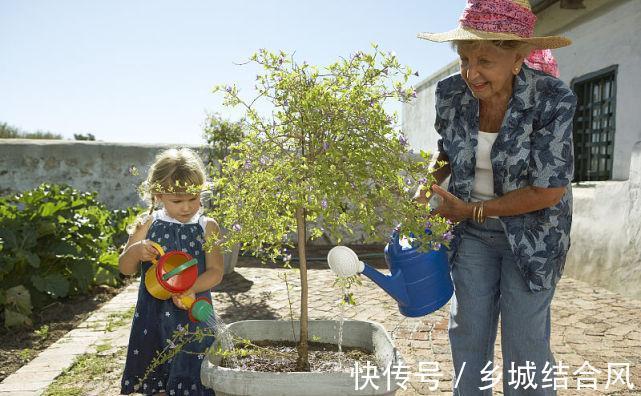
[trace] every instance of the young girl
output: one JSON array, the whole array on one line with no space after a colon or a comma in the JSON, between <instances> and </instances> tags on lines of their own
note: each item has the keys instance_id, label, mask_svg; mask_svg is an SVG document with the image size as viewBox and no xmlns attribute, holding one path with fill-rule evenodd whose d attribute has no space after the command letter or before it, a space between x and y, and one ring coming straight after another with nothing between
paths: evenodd
<instances>
[{"instance_id":1,"label":"young girl","mask_svg":"<svg viewBox=\"0 0 641 396\"><path fill-rule=\"evenodd\" d=\"M176 295L167 300L161 300L152 296L145 287L144 275L151 266L151 260L158 256L158 252L152 246L152 242L158 243L165 251L180 250L197 259L199 275L193 286L182 295L211 298L210 289L223 279L223 258L218 248L205 252L203 248L204 241L213 235L218 235L220 231L215 221L202 215L200 193L206 181L203 163L195 153L187 149L170 149L159 154L150 169L147 179L143 185L143 199L150 201L150 213L139 219L131 231L129 239L119 259L119 270L126 275L137 274L142 261L142 277L129 342L126 362L121 385L121 394L141 393L148 395L214 395L213 391L203 387L200 381L200 368L205 350L214 341L210 336L201 341L188 344L174 357L143 378L155 354L170 345L173 333L177 330L187 328L192 331L199 327L207 327L202 323L194 323L189 320L187 311Z\"/></svg>"}]
</instances>

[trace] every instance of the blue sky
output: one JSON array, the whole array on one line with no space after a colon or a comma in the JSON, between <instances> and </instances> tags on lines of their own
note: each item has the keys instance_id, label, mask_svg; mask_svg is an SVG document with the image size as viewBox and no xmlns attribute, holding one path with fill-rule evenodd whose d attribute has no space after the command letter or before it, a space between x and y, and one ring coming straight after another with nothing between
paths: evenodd
<instances>
[{"instance_id":1,"label":"blue sky","mask_svg":"<svg viewBox=\"0 0 641 396\"><path fill-rule=\"evenodd\" d=\"M417 39L415 34L421 31L444 31L453 28L464 5L465 0L387 0L327 0L323 2L284 0L225 1L203 0L170 1L112 0L0 0L0 120L27 131L48 130L72 139L74 133L93 133L99 141L197 144L202 142L202 126L207 113L217 112L230 119L238 116L222 107L220 96L210 93L213 85L236 83L247 97L251 96L256 69L249 66L237 66L259 48L296 52L295 59L318 65L326 65L357 50L368 50L372 42L378 43L381 49L395 52L400 62L420 72L411 82L416 83L454 59L455 55L447 44L437 44Z\"/></svg>"}]
</instances>

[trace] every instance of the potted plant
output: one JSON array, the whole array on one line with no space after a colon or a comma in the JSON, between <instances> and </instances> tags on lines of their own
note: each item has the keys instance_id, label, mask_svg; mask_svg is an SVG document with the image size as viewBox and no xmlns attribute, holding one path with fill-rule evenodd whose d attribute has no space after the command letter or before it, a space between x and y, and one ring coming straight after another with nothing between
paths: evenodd
<instances>
[{"instance_id":1,"label":"potted plant","mask_svg":"<svg viewBox=\"0 0 641 396\"><path fill-rule=\"evenodd\" d=\"M243 250L259 253L273 260L288 256L288 249L297 248L301 290L300 319L296 322L298 349L297 371L309 371L308 352L309 324L306 243L326 233L339 243L343 236L353 234L356 227L366 235L366 242L380 242L400 222L403 234L413 234L426 249L448 242L442 238L449 226L442 218L430 218L431 232L426 233L426 208L411 201L411 195L419 183L428 185L434 179L428 171L429 154L422 152L418 156L411 153L405 137L395 126L396 114L389 116L383 103L390 98L407 101L415 96L414 90L405 86L413 71L400 65L394 54L383 52L375 44L371 53L357 52L324 68L297 62L285 52L274 53L261 49L250 59L265 71L256 77L257 98L244 100L235 86L217 86L214 91L224 93L224 105L245 108L244 129L246 133L238 144L232 145L231 152L222 164L220 177L214 182L221 193L221 200L213 216L221 219L229 232L225 237L224 245L241 244ZM276 321L262 321L252 324L230 325L244 337L271 334L284 325ZM239 371L220 369L216 357L203 363L202 377L205 384L219 386L223 372L238 379ZM372 347L380 329L367 324L345 323L352 328L364 328L368 344ZM324 326L314 321L312 335L326 334L336 323ZM232 388L214 388L218 394L235 394ZM271 394L262 381L262 394ZM290 387L292 378L280 377ZM387 353L387 362L398 358ZM316 381L307 376L303 381ZM306 395L314 393L307 387ZM260 114L266 108L268 116ZM347 381L353 389L353 381Z\"/></svg>"}]
</instances>

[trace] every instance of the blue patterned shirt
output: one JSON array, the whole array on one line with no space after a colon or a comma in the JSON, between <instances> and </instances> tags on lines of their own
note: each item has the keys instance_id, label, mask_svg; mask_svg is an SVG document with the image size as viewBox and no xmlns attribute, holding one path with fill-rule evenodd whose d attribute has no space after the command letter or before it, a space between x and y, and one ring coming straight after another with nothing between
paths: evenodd
<instances>
[{"instance_id":1,"label":"blue patterned shirt","mask_svg":"<svg viewBox=\"0 0 641 396\"><path fill-rule=\"evenodd\" d=\"M572 91L560 80L524 65L514 81L513 93L502 125L491 151L491 160L493 172L494 192L499 197L511 191L529 186L546 188L567 187L566 191L559 203L551 207L520 215L500 217L510 244L517 260L518 267L530 290L535 291L552 288L561 277L570 241L572 206L571 182L573 177L573 158L572 125L576 102L576 98ZM476 154L479 126L479 102L473 96L460 74L456 74L439 82L436 89L436 116L435 127L441 138L438 143L439 149L449 157L451 175L448 190L463 201L469 202L475 173ZM455 228L455 234L459 235L466 222L462 222ZM455 254L458 237L452 245Z\"/></svg>"}]
</instances>

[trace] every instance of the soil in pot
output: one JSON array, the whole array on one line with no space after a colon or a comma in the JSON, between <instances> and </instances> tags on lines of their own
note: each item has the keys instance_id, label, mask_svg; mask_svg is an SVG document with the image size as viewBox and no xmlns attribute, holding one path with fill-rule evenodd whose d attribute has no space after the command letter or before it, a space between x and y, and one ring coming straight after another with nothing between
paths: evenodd
<instances>
[{"instance_id":1,"label":"soil in pot","mask_svg":"<svg viewBox=\"0 0 641 396\"><path fill-rule=\"evenodd\" d=\"M237 366L232 366L225 357L222 362L222 367L239 368L243 370L263 372L296 372L296 361L298 356L296 343L284 341L252 341L250 345L240 344L235 348L242 348L248 352L247 356L237 356ZM376 356L362 348L342 346L343 352L339 354L337 344L309 342L309 364L312 372L349 372L357 363L364 365L369 361L371 365L376 365Z\"/></svg>"}]
</instances>

